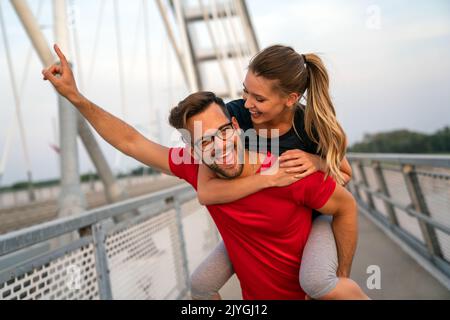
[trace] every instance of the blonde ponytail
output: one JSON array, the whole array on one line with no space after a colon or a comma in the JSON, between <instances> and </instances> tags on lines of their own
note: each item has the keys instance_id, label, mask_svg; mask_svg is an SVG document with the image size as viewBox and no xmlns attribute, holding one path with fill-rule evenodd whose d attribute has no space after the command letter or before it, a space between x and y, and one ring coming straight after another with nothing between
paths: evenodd
<instances>
[{"instance_id":1,"label":"blonde ponytail","mask_svg":"<svg viewBox=\"0 0 450 320\"><path fill-rule=\"evenodd\" d=\"M307 105L305 113L305 128L306 132L312 141L318 144L318 153L326 160L327 166L326 176L331 175L340 184L344 184L344 177L340 169L342 159L344 158L346 149L346 137L344 131L337 120L335 110L329 94L329 78L325 67L320 57L315 54L308 54L303 55L308 73L307 98Z\"/></svg>"}]
</instances>

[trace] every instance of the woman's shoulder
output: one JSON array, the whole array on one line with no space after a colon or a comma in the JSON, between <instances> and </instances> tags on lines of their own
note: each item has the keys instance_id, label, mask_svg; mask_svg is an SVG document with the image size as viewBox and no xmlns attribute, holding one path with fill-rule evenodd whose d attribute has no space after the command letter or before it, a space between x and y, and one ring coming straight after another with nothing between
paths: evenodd
<instances>
[{"instance_id":1,"label":"woman's shoulder","mask_svg":"<svg viewBox=\"0 0 450 320\"><path fill-rule=\"evenodd\" d=\"M303 133L305 130L305 112L306 106L301 104L299 104L297 108L295 113L294 120L295 128L298 130L296 131L301 130Z\"/></svg>"},{"instance_id":2,"label":"woman's shoulder","mask_svg":"<svg viewBox=\"0 0 450 320\"><path fill-rule=\"evenodd\" d=\"M296 113L294 119L294 127L296 135L300 138L305 145L305 146L307 150L306 151L310 153L317 153L317 145L308 135L305 128L305 116L306 106L301 104L300 103L297 109L296 108ZM313 127L313 135L315 131Z\"/></svg>"},{"instance_id":3,"label":"woman's shoulder","mask_svg":"<svg viewBox=\"0 0 450 320\"><path fill-rule=\"evenodd\" d=\"M229 112L232 113L240 113L244 110L242 109L246 110L245 107L245 101L242 99L236 99L238 100L233 100L226 103L226 106Z\"/></svg>"},{"instance_id":4,"label":"woman's shoulder","mask_svg":"<svg viewBox=\"0 0 450 320\"><path fill-rule=\"evenodd\" d=\"M231 117L235 117L239 124L242 129L245 130L249 128L252 128L253 126L250 113L245 107L245 100L241 99L237 99L229 102L226 105L227 109L230 114Z\"/></svg>"}]
</instances>

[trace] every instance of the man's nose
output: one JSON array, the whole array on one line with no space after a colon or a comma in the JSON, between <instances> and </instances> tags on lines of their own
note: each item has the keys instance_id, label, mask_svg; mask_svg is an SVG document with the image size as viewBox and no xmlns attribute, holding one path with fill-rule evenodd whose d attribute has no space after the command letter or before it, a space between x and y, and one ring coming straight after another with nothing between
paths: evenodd
<instances>
[{"instance_id":1,"label":"man's nose","mask_svg":"<svg viewBox=\"0 0 450 320\"><path fill-rule=\"evenodd\" d=\"M217 139L214 140L214 146L215 152L219 153L219 155L221 154L226 147L226 142L224 140L215 138Z\"/></svg>"},{"instance_id":2,"label":"man's nose","mask_svg":"<svg viewBox=\"0 0 450 320\"><path fill-rule=\"evenodd\" d=\"M225 154L226 154L230 147L231 148L232 146L231 139L225 140L219 139L215 139L214 142L214 149L213 147L214 152L212 155L212 156L216 156L221 157Z\"/></svg>"}]
</instances>

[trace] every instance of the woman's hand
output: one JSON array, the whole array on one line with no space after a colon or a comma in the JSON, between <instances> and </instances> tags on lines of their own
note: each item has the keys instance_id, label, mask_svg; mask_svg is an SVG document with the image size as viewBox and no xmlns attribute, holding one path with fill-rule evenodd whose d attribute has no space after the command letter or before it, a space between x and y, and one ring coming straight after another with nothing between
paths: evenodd
<instances>
[{"instance_id":1,"label":"woman's hand","mask_svg":"<svg viewBox=\"0 0 450 320\"><path fill-rule=\"evenodd\" d=\"M55 88L58 93L66 98L70 101L76 98L80 95L70 66L66 58L57 45L55 43L54 49L60 60L60 63L54 64L48 68L43 70L42 73L44 77L44 80L49 80Z\"/></svg>"},{"instance_id":2,"label":"woman's hand","mask_svg":"<svg viewBox=\"0 0 450 320\"><path fill-rule=\"evenodd\" d=\"M276 163L268 169L260 173L260 175L265 177L267 183L267 187L284 187L290 185L295 182L299 180L295 173L290 173L286 171L286 169L279 167L279 159L278 164Z\"/></svg>"},{"instance_id":3,"label":"woman's hand","mask_svg":"<svg viewBox=\"0 0 450 320\"><path fill-rule=\"evenodd\" d=\"M325 171L326 165L325 161L317 155L312 154L296 149L294 150L289 150L283 153L279 158L280 162L280 168L285 169L287 173L294 173L296 178L301 179L317 171Z\"/></svg>"}]
</instances>

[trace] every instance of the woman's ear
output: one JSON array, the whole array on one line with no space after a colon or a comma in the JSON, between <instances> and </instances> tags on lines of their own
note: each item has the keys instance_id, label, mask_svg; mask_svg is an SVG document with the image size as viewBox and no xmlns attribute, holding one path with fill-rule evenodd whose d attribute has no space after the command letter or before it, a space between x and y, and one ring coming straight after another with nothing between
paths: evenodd
<instances>
[{"instance_id":1,"label":"woman's ear","mask_svg":"<svg viewBox=\"0 0 450 320\"><path fill-rule=\"evenodd\" d=\"M297 93L291 93L290 95L289 93L287 100L286 105L291 108L291 107L295 106L298 102L300 98L300 95Z\"/></svg>"}]
</instances>

